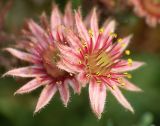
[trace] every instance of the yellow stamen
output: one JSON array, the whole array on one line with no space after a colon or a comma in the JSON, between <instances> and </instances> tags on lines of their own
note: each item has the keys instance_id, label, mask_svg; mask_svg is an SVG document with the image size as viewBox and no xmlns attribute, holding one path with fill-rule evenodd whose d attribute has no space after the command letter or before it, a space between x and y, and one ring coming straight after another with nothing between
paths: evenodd
<instances>
[{"instance_id":1,"label":"yellow stamen","mask_svg":"<svg viewBox=\"0 0 160 126\"><path fill-rule=\"evenodd\" d=\"M131 66L133 62L133 61L130 57L128 60L128 65L130 65Z\"/></svg>"},{"instance_id":2,"label":"yellow stamen","mask_svg":"<svg viewBox=\"0 0 160 126\"><path fill-rule=\"evenodd\" d=\"M131 79L132 77L132 75L131 74L127 74L127 78Z\"/></svg>"},{"instance_id":3,"label":"yellow stamen","mask_svg":"<svg viewBox=\"0 0 160 126\"><path fill-rule=\"evenodd\" d=\"M131 51L130 53L130 50L126 50L125 53L126 55L130 55Z\"/></svg>"},{"instance_id":4,"label":"yellow stamen","mask_svg":"<svg viewBox=\"0 0 160 126\"><path fill-rule=\"evenodd\" d=\"M120 44L122 42L122 38L120 38L117 40Z\"/></svg>"},{"instance_id":5,"label":"yellow stamen","mask_svg":"<svg viewBox=\"0 0 160 126\"><path fill-rule=\"evenodd\" d=\"M107 77L110 78L111 78L111 74L108 74Z\"/></svg>"},{"instance_id":6,"label":"yellow stamen","mask_svg":"<svg viewBox=\"0 0 160 126\"><path fill-rule=\"evenodd\" d=\"M100 73L101 72L96 72L96 76L97 74L99 77Z\"/></svg>"},{"instance_id":7,"label":"yellow stamen","mask_svg":"<svg viewBox=\"0 0 160 126\"><path fill-rule=\"evenodd\" d=\"M90 28L88 32L90 36L91 38L93 36L93 32Z\"/></svg>"},{"instance_id":8,"label":"yellow stamen","mask_svg":"<svg viewBox=\"0 0 160 126\"><path fill-rule=\"evenodd\" d=\"M71 74L70 72L70 76L73 76L72 72Z\"/></svg>"},{"instance_id":9,"label":"yellow stamen","mask_svg":"<svg viewBox=\"0 0 160 126\"><path fill-rule=\"evenodd\" d=\"M117 38L117 34L112 32L111 31L110 35L115 38Z\"/></svg>"},{"instance_id":10,"label":"yellow stamen","mask_svg":"<svg viewBox=\"0 0 160 126\"><path fill-rule=\"evenodd\" d=\"M115 85L111 86L112 88L112 90L115 90Z\"/></svg>"},{"instance_id":11,"label":"yellow stamen","mask_svg":"<svg viewBox=\"0 0 160 126\"><path fill-rule=\"evenodd\" d=\"M122 43L121 46L124 47L127 45L124 43Z\"/></svg>"},{"instance_id":12,"label":"yellow stamen","mask_svg":"<svg viewBox=\"0 0 160 126\"><path fill-rule=\"evenodd\" d=\"M102 82L99 80L95 81L99 84Z\"/></svg>"},{"instance_id":13,"label":"yellow stamen","mask_svg":"<svg viewBox=\"0 0 160 126\"><path fill-rule=\"evenodd\" d=\"M79 64L82 64L82 61L79 61Z\"/></svg>"},{"instance_id":14,"label":"yellow stamen","mask_svg":"<svg viewBox=\"0 0 160 126\"><path fill-rule=\"evenodd\" d=\"M104 28L100 28L99 31L100 34L104 32Z\"/></svg>"}]
</instances>

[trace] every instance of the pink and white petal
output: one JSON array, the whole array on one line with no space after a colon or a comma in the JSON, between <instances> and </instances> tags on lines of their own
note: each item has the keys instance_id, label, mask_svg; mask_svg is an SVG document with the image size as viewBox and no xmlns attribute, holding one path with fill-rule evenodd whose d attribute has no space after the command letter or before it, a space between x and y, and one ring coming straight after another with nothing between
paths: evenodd
<instances>
[{"instance_id":1,"label":"pink and white petal","mask_svg":"<svg viewBox=\"0 0 160 126\"><path fill-rule=\"evenodd\" d=\"M57 6L58 5L53 5L53 7L51 15L51 31L54 38L56 38L57 31L57 27L61 25L62 24L61 19L62 21L61 16L61 14Z\"/></svg>"},{"instance_id":2,"label":"pink and white petal","mask_svg":"<svg viewBox=\"0 0 160 126\"><path fill-rule=\"evenodd\" d=\"M123 78L123 82L126 84L124 86L120 86L123 88L130 91L138 92L142 92L142 89L141 89L132 83L127 80L128 79Z\"/></svg>"},{"instance_id":3,"label":"pink and white petal","mask_svg":"<svg viewBox=\"0 0 160 126\"><path fill-rule=\"evenodd\" d=\"M68 41L67 41L71 47L73 47L75 50L80 48L82 45L81 41L80 40L76 34L71 30L66 30L65 33Z\"/></svg>"},{"instance_id":4,"label":"pink and white petal","mask_svg":"<svg viewBox=\"0 0 160 126\"><path fill-rule=\"evenodd\" d=\"M122 52L126 49L130 42L132 37L134 36L132 35L130 35L126 37L122 39L123 40L116 45L120 47L121 47L120 50L120 52Z\"/></svg>"},{"instance_id":5,"label":"pink and white petal","mask_svg":"<svg viewBox=\"0 0 160 126\"><path fill-rule=\"evenodd\" d=\"M38 41L36 42L40 42L37 44L39 44L43 47L47 47L47 43L49 40L49 38L48 38L46 33L43 29L42 27L32 20L30 20L29 24L28 22L29 26L29 27L32 33L36 38Z\"/></svg>"},{"instance_id":6,"label":"pink and white petal","mask_svg":"<svg viewBox=\"0 0 160 126\"><path fill-rule=\"evenodd\" d=\"M57 67L70 73L75 73L75 71L66 66L63 62L64 61L60 61L57 63Z\"/></svg>"},{"instance_id":7,"label":"pink and white petal","mask_svg":"<svg viewBox=\"0 0 160 126\"><path fill-rule=\"evenodd\" d=\"M65 82L59 85L58 86L59 91L61 98L62 101L65 107L67 107L68 102L70 97L70 94L68 85L67 81L63 81Z\"/></svg>"},{"instance_id":8,"label":"pink and white petal","mask_svg":"<svg viewBox=\"0 0 160 126\"><path fill-rule=\"evenodd\" d=\"M75 12L75 17L76 25L78 32L80 36L81 37L83 37L81 38L88 42L90 39L89 35L85 26L83 23L83 22L78 12Z\"/></svg>"},{"instance_id":9,"label":"pink and white petal","mask_svg":"<svg viewBox=\"0 0 160 126\"><path fill-rule=\"evenodd\" d=\"M78 74L76 78L77 78L77 80L81 83L82 87L86 87L86 86L89 81L90 80L86 77L86 73L82 72Z\"/></svg>"},{"instance_id":10,"label":"pink and white petal","mask_svg":"<svg viewBox=\"0 0 160 126\"><path fill-rule=\"evenodd\" d=\"M36 113L37 112L49 103L51 99L55 94L57 90L57 86L54 84L48 84L50 85L46 85L42 91L38 100L35 111L33 112Z\"/></svg>"},{"instance_id":11,"label":"pink and white petal","mask_svg":"<svg viewBox=\"0 0 160 126\"><path fill-rule=\"evenodd\" d=\"M113 68L112 70L116 72L120 73L128 71L131 71L137 69L142 66L146 64L144 62L134 61L133 60L132 64L128 64L128 62L124 60L125 61L127 65L120 67L114 68L116 69Z\"/></svg>"},{"instance_id":12,"label":"pink and white petal","mask_svg":"<svg viewBox=\"0 0 160 126\"><path fill-rule=\"evenodd\" d=\"M10 53L14 56L22 60L27 61L33 63L37 63L35 62L39 59L37 57L31 54L24 52L11 48L5 48L4 50L8 51Z\"/></svg>"},{"instance_id":13,"label":"pink and white petal","mask_svg":"<svg viewBox=\"0 0 160 126\"><path fill-rule=\"evenodd\" d=\"M34 79L30 81L19 89L13 94L21 94L28 93L34 90L43 85L50 83L47 79L47 81L41 81L41 80L37 78L35 79Z\"/></svg>"},{"instance_id":14,"label":"pink and white petal","mask_svg":"<svg viewBox=\"0 0 160 126\"><path fill-rule=\"evenodd\" d=\"M98 37L99 32L98 27L98 23L96 11L96 8L94 8L91 18L90 26L92 31L93 31L93 38L94 46L96 42Z\"/></svg>"},{"instance_id":15,"label":"pink and white petal","mask_svg":"<svg viewBox=\"0 0 160 126\"><path fill-rule=\"evenodd\" d=\"M115 27L116 23L115 20L113 20L111 21L108 23L107 23L106 27L104 24L105 28L104 26L104 31L102 35L101 42L99 47L101 48L105 43L106 45L106 41L108 38L109 37L108 43L110 40L110 39L114 38L113 37L109 35L115 31Z\"/></svg>"},{"instance_id":16,"label":"pink and white petal","mask_svg":"<svg viewBox=\"0 0 160 126\"><path fill-rule=\"evenodd\" d=\"M81 92L81 86L79 82L75 79L68 79L67 81L73 89L74 91L74 93L76 93L80 94Z\"/></svg>"},{"instance_id":17,"label":"pink and white petal","mask_svg":"<svg viewBox=\"0 0 160 126\"><path fill-rule=\"evenodd\" d=\"M64 18L64 23L66 27L70 26L68 27L73 28L74 22L74 18L72 10L72 3L69 1L66 6L65 9L64 13L65 11Z\"/></svg>"},{"instance_id":18,"label":"pink and white petal","mask_svg":"<svg viewBox=\"0 0 160 126\"><path fill-rule=\"evenodd\" d=\"M14 69L9 71L3 75L3 77L8 75L22 77L38 77L44 74L38 73L37 74L36 68L38 67L34 66L30 66L28 67L23 67Z\"/></svg>"},{"instance_id":19,"label":"pink and white petal","mask_svg":"<svg viewBox=\"0 0 160 126\"><path fill-rule=\"evenodd\" d=\"M134 113L134 111L132 107L125 97L123 95L119 89L116 85L115 83L113 88L112 88L108 86L108 88L109 88L111 92L119 102L122 106L129 110L133 113ZM113 83L114 83L114 82L113 81Z\"/></svg>"},{"instance_id":20,"label":"pink and white petal","mask_svg":"<svg viewBox=\"0 0 160 126\"><path fill-rule=\"evenodd\" d=\"M92 80L89 85L89 95L91 106L91 107L93 111L96 115L98 118L99 120L101 117L101 113L103 112L105 103L106 95L106 85L104 83L98 84L93 80Z\"/></svg>"}]
</instances>

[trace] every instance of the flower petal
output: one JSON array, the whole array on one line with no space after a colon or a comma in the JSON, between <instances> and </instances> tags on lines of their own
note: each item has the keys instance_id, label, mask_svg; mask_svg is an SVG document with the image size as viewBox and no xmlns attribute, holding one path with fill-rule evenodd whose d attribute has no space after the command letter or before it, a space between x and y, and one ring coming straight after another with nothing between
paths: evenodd
<instances>
[{"instance_id":1,"label":"flower petal","mask_svg":"<svg viewBox=\"0 0 160 126\"><path fill-rule=\"evenodd\" d=\"M48 81L41 81L41 80L37 78L35 79L34 79L30 81L19 89L13 94L19 94L28 93L32 91L45 84L48 84L50 82Z\"/></svg>"},{"instance_id":2,"label":"flower petal","mask_svg":"<svg viewBox=\"0 0 160 126\"><path fill-rule=\"evenodd\" d=\"M108 42L112 42L109 40L113 38L113 37L109 35L115 31L115 27L116 23L115 20L113 20L111 21L108 23L106 23L108 24L104 26L104 31L102 35L101 42L99 46L100 48Z\"/></svg>"},{"instance_id":3,"label":"flower petal","mask_svg":"<svg viewBox=\"0 0 160 126\"><path fill-rule=\"evenodd\" d=\"M65 9L64 13L65 11L64 18L64 23L66 27L68 27L73 28L74 22L74 18L72 10L72 5L70 1L69 1L66 6Z\"/></svg>"},{"instance_id":4,"label":"flower petal","mask_svg":"<svg viewBox=\"0 0 160 126\"><path fill-rule=\"evenodd\" d=\"M98 118L99 120L101 117L101 113L103 112L105 103L106 95L106 87L104 83L98 84L94 81L92 80L89 85L89 95L91 106L91 107L93 111L96 115Z\"/></svg>"},{"instance_id":5,"label":"flower petal","mask_svg":"<svg viewBox=\"0 0 160 126\"><path fill-rule=\"evenodd\" d=\"M50 85L46 85L42 91L38 100L35 111L33 112L36 113L37 112L49 103L52 97L53 97L57 90L57 86L54 84L48 84Z\"/></svg>"},{"instance_id":6,"label":"flower petal","mask_svg":"<svg viewBox=\"0 0 160 126\"><path fill-rule=\"evenodd\" d=\"M63 81L65 82L59 85L58 86L59 92L61 97L61 101L62 100L64 105L65 105L66 108L70 97L70 95L67 81Z\"/></svg>"},{"instance_id":7,"label":"flower petal","mask_svg":"<svg viewBox=\"0 0 160 126\"><path fill-rule=\"evenodd\" d=\"M129 110L133 113L134 113L134 111L132 107L125 97L123 95L119 89L116 85L115 83L113 89L112 88L108 86L108 88L109 88L111 92L119 102L122 106ZM114 82L113 81L113 83L114 83Z\"/></svg>"},{"instance_id":8,"label":"flower petal","mask_svg":"<svg viewBox=\"0 0 160 126\"><path fill-rule=\"evenodd\" d=\"M33 63L37 63L35 62L39 59L37 57L31 54L20 51L12 48L5 48L4 50L8 51L10 53L14 56L22 60L27 61Z\"/></svg>"},{"instance_id":9,"label":"flower petal","mask_svg":"<svg viewBox=\"0 0 160 126\"><path fill-rule=\"evenodd\" d=\"M76 93L80 94L81 90L81 86L79 82L75 79L70 80L72 79L70 79L67 81L73 89L74 91L74 93Z\"/></svg>"},{"instance_id":10,"label":"flower petal","mask_svg":"<svg viewBox=\"0 0 160 126\"><path fill-rule=\"evenodd\" d=\"M88 81L87 76L86 78L86 73L82 72L77 75L77 80L80 82L83 87L85 87L87 85Z\"/></svg>"},{"instance_id":11,"label":"flower petal","mask_svg":"<svg viewBox=\"0 0 160 126\"><path fill-rule=\"evenodd\" d=\"M127 65L121 66L122 67L113 68L112 70L116 72L123 73L121 72L131 71L137 69L145 64L144 62L134 61L133 60L132 64L128 64L128 62L124 60L125 61Z\"/></svg>"},{"instance_id":12,"label":"flower petal","mask_svg":"<svg viewBox=\"0 0 160 126\"><path fill-rule=\"evenodd\" d=\"M118 46L121 47L120 50L120 52L123 52L129 44L131 39L133 36L134 35L130 35L122 39L122 42L120 42L119 41Z\"/></svg>"},{"instance_id":13,"label":"flower petal","mask_svg":"<svg viewBox=\"0 0 160 126\"><path fill-rule=\"evenodd\" d=\"M51 29L53 37L56 38L57 30L58 26L60 26L62 24L61 19L61 14L57 6L58 5L53 5L53 7L51 15Z\"/></svg>"},{"instance_id":14,"label":"flower petal","mask_svg":"<svg viewBox=\"0 0 160 126\"><path fill-rule=\"evenodd\" d=\"M127 90L137 92L141 92L142 90L138 87L124 78L123 77L123 82L126 84L124 86L120 86L123 88Z\"/></svg>"},{"instance_id":15,"label":"flower petal","mask_svg":"<svg viewBox=\"0 0 160 126\"><path fill-rule=\"evenodd\" d=\"M36 38L38 41L37 41L39 45L40 45L44 48L47 47L47 41L49 44L49 38L46 33L41 26L36 23L32 20L30 20L28 24L30 29L32 33Z\"/></svg>"},{"instance_id":16,"label":"flower petal","mask_svg":"<svg viewBox=\"0 0 160 126\"><path fill-rule=\"evenodd\" d=\"M98 27L98 22L96 12L96 8L94 8L91 18L90 26L92 31L93 31L93 40L95 46L95 42L96 43L99 32Z\"/></svg>"},{"instance_id":17,"label":"flower petal","mask_svg":"<svg viewBox=\"0 0 160 126\"><path fill-rule=\"evenodd\" d=\"M89 42L90 39L86 28L84 25L80 16L79 13L76 12L75 15L75 19L78 32L80 36L81 38L82 36L82 40L83 39L88 42Z\"/></svg>"},{"instance_id":18,"label":"flower petal","mask_svg":"<svg viewBox=\"0 0 160 126\"><path fill-rule=\"evenodd\" d=\"M23 67L14 69L9 71L2 76L4 76L8 75L22 77L37 77L44 74L38 73L36 71L37 66L30 66L28 67Z\"/></svg>"}]
</instances>

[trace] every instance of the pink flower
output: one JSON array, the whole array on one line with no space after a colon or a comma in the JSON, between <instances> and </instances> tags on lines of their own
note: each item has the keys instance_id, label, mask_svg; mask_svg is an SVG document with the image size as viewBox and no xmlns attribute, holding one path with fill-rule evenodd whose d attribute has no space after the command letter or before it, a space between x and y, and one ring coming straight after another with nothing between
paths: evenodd
<instances>
[{"instance_id":1,"label":"pink flower","mask_svg":"<svg viewBox=\"0 0 160 126\"><path fill-rule=\"evenodd\" d=\"M145 17L146 19L147 24L153 27L155 27L159 22L160 24L160 1L158 0L130 0L134 7L134 10L137 15L141 17Z\"/></svg>"},{"instance_id":2,"label":"pink flower","mask_svg":"<svg viewBox=\"0 0 160 126\"><path fill-rule=\"evenodd\" d=\"M66 107L70 98L69 85L73 88L74 92L79 94L81 89L81 87L79 83L73 74L70 73L63 70L61 70L57 67L57 63L60 59L59 54L59 50L55 47L58 42L62 44L67 44L67 42L63 33L63 31L61 27L62 24L69 28L72 28L74 23L74 19L72 15L72 11L70 2L67 6L63 17L56 5L54 5L51 16L51 23L49 24L45 15L41 16L42 27L36 23L32 20L31 19L28 23L28 31L24 30L23 32L24 32L26 38L25 41L27 41L21 44L25 47L24 48L25 52L12 48L8 48L4 49L6 50L16 57L20 59L28 62L32 64L30 66L18 68L11 70L4 74L4 76L6 75L10 75L20 77L29 78L33 78L33 79L16 91L15 94L21 94L30 92L41 86L45 86L44 87L41 93L36 107L35 112L37 112L46 105L47 105L58 89L63 102Z\"/></svg>"},{"instance_id":3,"label":"pink flower","mask_svg":"<svg viewBox=\"0 0 160 126\"><path fill-rule=\"evenodd\" d=\"M124 78L132 76L126 72L131 71L138 68L145 63L134 61L130 58L127 60L121 59L124 50L127 55L131 54L129 50L125 50L129 43L131 38L131 35L122 39L117 39L118 42L112 42L118 36L113 33L115 28L115 21L110 21L109 23L105 22L102 28L98 29L98 20L96 15L96 11L94 10L90 20L90 28L88 32L78 13L75 13L76 24L79 36L71 30L67 30L66 34L69 46L62 45L58 44L61 54L61 60L58 64L59 68L63 69L77 75L77 77L82 86L86 86L87 82L89 85L89 96L92 110L100 120L102 111L103 113L105 103L106 95L106 89L109 89L115 97L124 107L134 113L134 111L130 104L122 94L119 87L132 91L140 91L142 90Z\"/></svg>"}]
</instances>

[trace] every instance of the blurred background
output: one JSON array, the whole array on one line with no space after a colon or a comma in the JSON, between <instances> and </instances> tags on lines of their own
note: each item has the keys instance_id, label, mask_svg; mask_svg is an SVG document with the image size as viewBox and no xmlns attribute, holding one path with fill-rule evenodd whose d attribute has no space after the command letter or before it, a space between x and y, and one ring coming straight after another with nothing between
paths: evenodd
<instances>
[{"instance_id":1,"label":"blurred background","mask_svg":"<svg viewBox=\"0 0 160 126\"><path fill-rule=\"evenodd\" d=\"M72 94L71 100L67 108L64 107L59 98L58 93L56 95L50 103L39 113L33 116L33 113L41 88L29 94L13 96L13 95L16 90L24 84L24 81L18 78L14 78L10 77L0 78L0 126L36 126L34 125L43 126L160 126L160 24L153 28L148 26L143 18L139 18L134 14L132 6L128 5L127 1L123 0L72 0L73 8L74 9L81 5L84 17L90 10L93 6L97 6L100 13L100 22L102 23L105 18L114 18L117 22L117 34L122 37L133 33L134 36L129 47L132 53L131 57L135 60L145 61L147 65L133 72L131 81L143 89L144 92L140 93L135 93L122 90L127 99L130 101L135 110L135 115L125 110L108 91L108 95L105 110L101 120L97 120L90 108L87 88L82 90L82 92L80 96ZM14 45L16 38L20 36L21 30L26 20L32 18L38 22L40 14L45 11L49 17L53 2L58 4L62 12L68 0L0 0L0 47L1 49L7 46ZM6 71L12 68L24 65L24 63L12 57L1 50L0 55L0 73L1 75Z\"/></svg>"}]
</instances>

